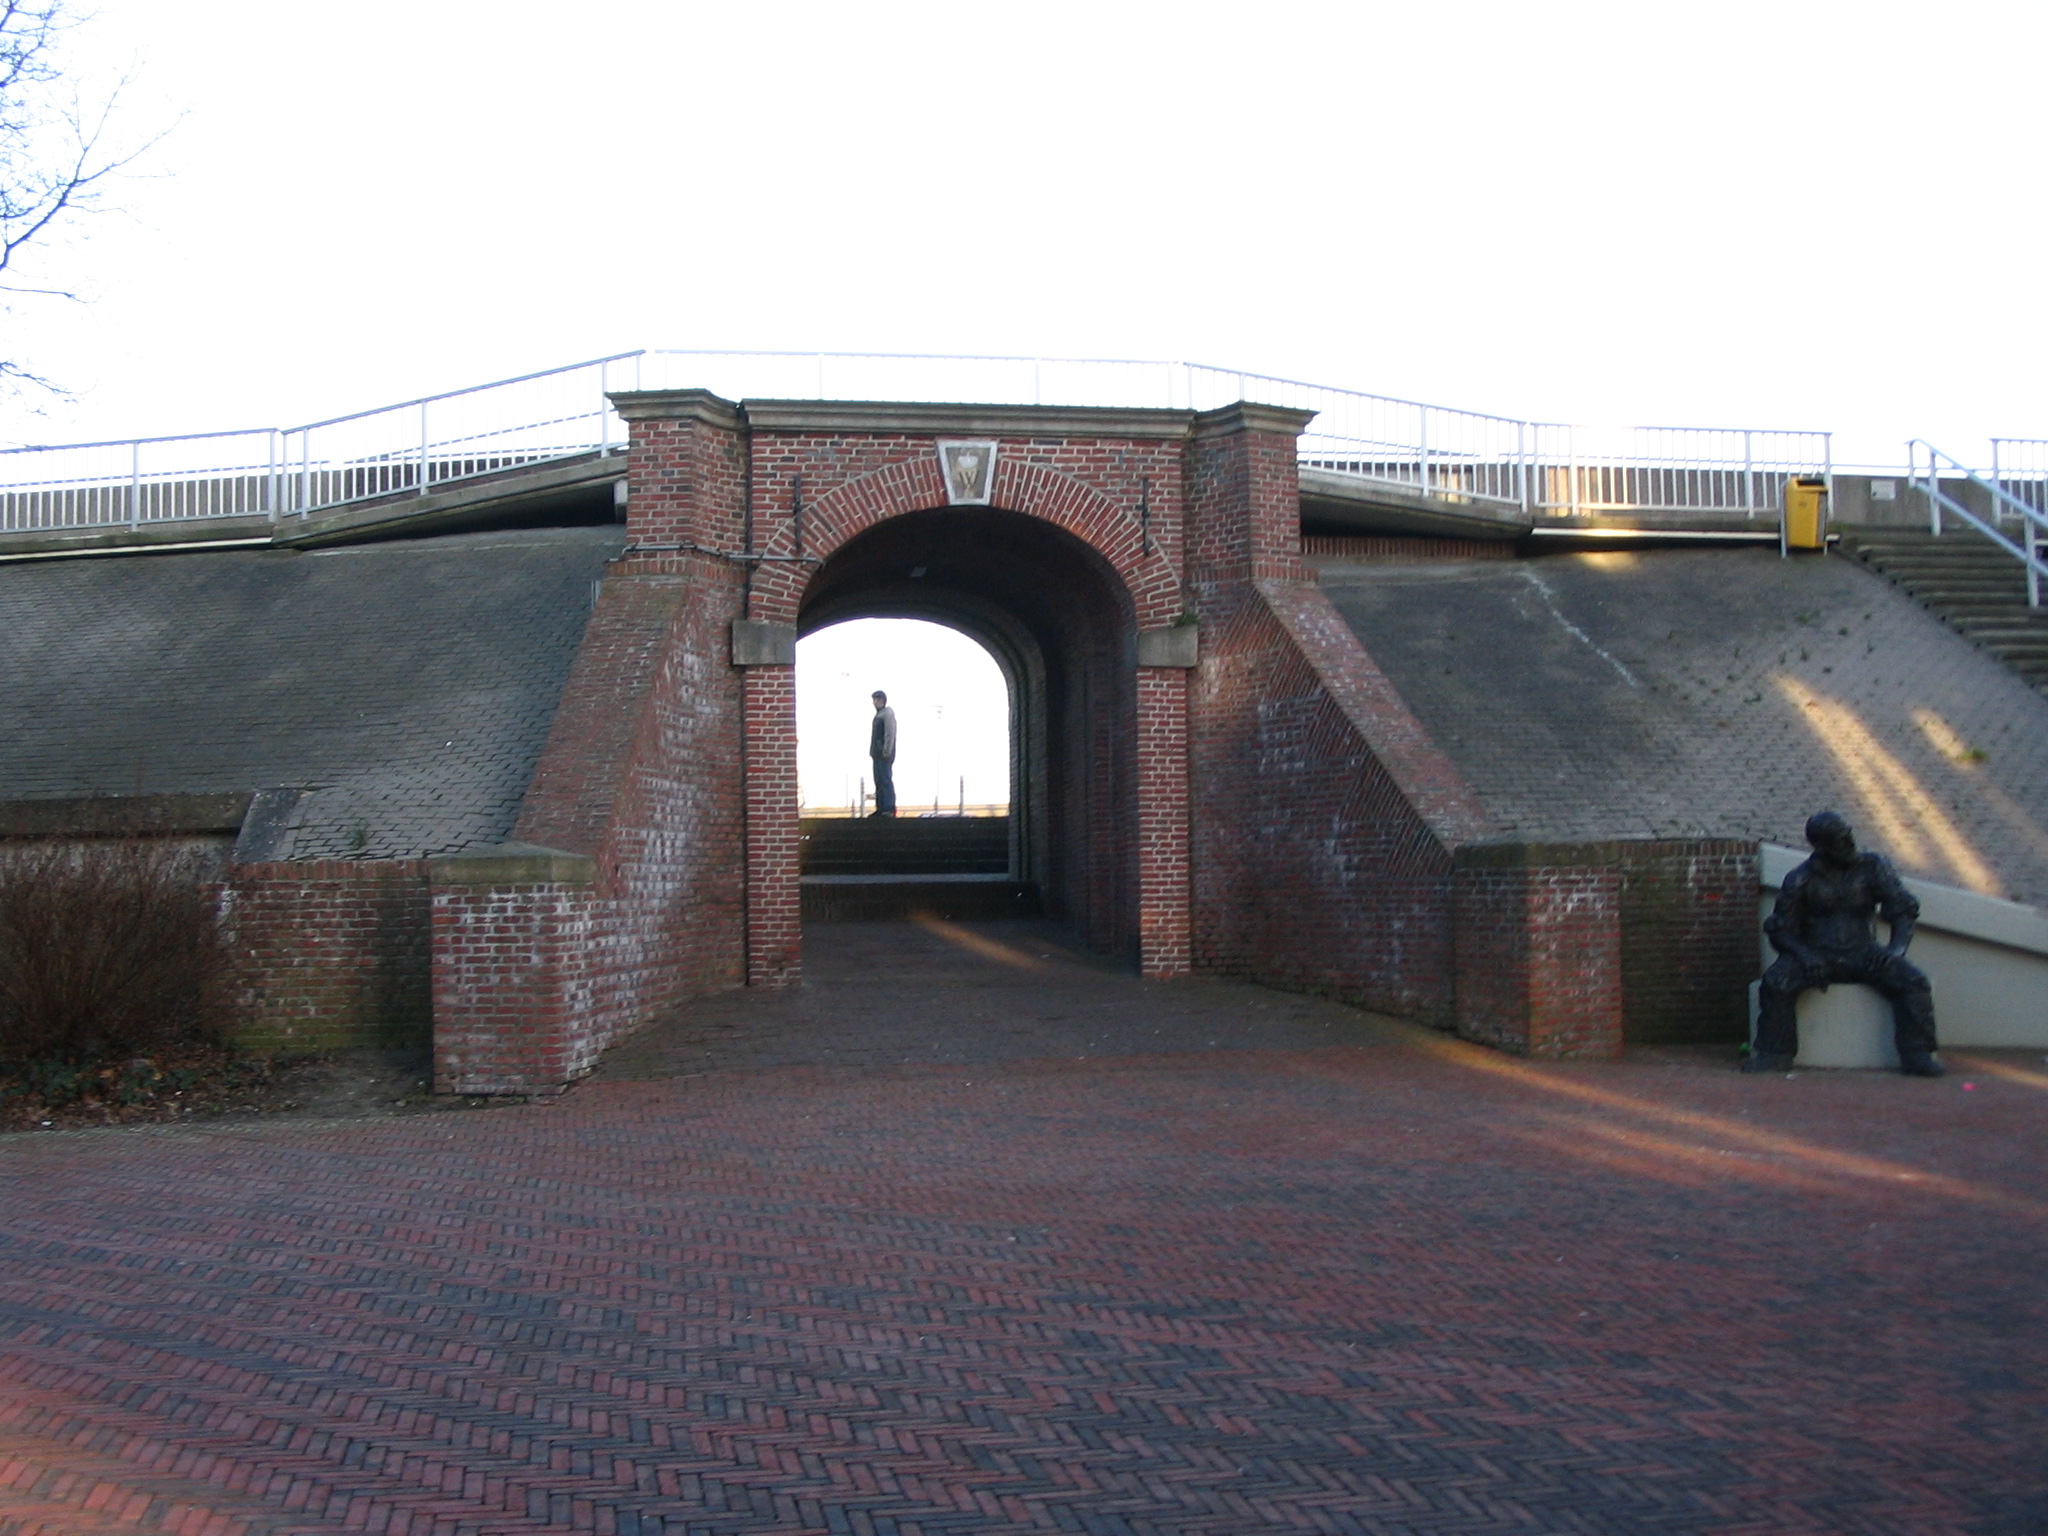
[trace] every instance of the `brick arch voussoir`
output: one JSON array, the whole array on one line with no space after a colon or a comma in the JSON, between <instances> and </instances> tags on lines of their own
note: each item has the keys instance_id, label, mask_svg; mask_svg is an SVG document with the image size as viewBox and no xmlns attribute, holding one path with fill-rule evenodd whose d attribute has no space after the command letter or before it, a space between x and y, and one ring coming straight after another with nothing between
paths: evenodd
<instances>
[{"instance_id":1,"label":"brick arch voussoir","mask_svg":"<svg viewBox=\"0 0 2048 1536\"><path fill-rule=\"evenodd\" d=\"M992 504L1050 522L1089 545L1110 564L1127 591L1139 629L1171 623L1184 606L1178 573L1155 541L1148 550L1138 516L1083 481L1048 467L999 459ZM806 509L806 552L822 564L851 539L892 517L945 505L945 489L933 454L881 466L834 489ZM772 592L756 588L755 617L794 624L812 565L802 579L774 582Z\"/></svg>"}]
</instances>

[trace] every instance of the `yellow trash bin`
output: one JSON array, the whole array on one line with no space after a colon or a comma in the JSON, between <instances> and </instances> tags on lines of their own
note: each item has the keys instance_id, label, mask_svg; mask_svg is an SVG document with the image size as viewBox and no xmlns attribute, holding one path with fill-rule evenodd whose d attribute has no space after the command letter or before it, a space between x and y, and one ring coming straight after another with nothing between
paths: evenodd
<instances>
[{"instance_id":1,"label":"yellow trash bin","mask_svg":"<svg viewBox=\"0 0 2048 1536\"><path fill-rule=\"evenodd\" d=\"M1822 477L1799 476L1789 479L1785 488L1784 539L1786 548L1812 550L1824 549L1827 490L1827 483Z\"/></svg>"}]
</instances>

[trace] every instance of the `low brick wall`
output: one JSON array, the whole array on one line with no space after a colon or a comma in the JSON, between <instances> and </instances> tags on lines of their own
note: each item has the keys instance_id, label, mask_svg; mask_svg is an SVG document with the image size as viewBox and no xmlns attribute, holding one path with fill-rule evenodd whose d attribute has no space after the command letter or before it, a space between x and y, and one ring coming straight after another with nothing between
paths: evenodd
<instances>
[{"instance_id":1,"label":"low brick wall","mask_svg":"<svg viewBox=\"0 0 2048 1536\"><path fill-rule=\"evenodd\" d=\"M1454 905L1458 1032L1465 1037L1522 1055L1610 1058L1623 1046L1621 873L1609 845L1474 844L1457 850Z\"/></svg>"},{"instance_id":2,"label":"low brick wall","mask_svg":"<svg viewBox=\"0 0 2048 1536\"><path fill-rule=\"evenodd\" d=\"M1192 702L1194 958L1200 969L1328 995L1421 1021L1518 1054L1608 1058L1630 1043L1739 1040L1756 945L1751 906L1757 871L1754 845L1706 839L1535 843L1504 838L1385 678L1314 587L1264 582L1209 604Z\"/></svg>"},{"instance_id":3,"label":"low brick wall","mask_svg":"<svg viewBox=\"0 0 2048 1536\"><path fill-rule=\"evenodd\" d=\"M587 882L535 881L498 884L437 884L432 897L435 1092L459 1094L513 1094L553 1090L587 1072L608 1039L601 1012L592 1006L591 981L597 956L595 902Z\"/></svg>"},{"instance_id":4,"label":"low brick wall","mask_svg":"<svg viewBox=\"0 0 2048 1536\"><path fill-rule=\"evenodd\" d=\"M1216 612L1204 623L1204 658L1193 687L1191 759L1195 966L1202 970L1330 996L1448 1028L1454 1021L1450 853L1378 756L1320 669L1261 595L1251 591L1234 612Z\"/></svg>"},{"instance_id":5,"label":"low brick wall","mask_svg":"<svg viewBox=\"0 0 2048 1536\"><path fill-rule=\"evenodd\" d=\"M243 1019L235 1040L244 1049L272 1052L310 1051L425 1040L432 1029L428 927L428 889L424 863L407 860L241 864L230 867L219 886L221 918L235 966L235 983Z\"/></svg>"},{"instance_id":6,"label":"low brick wall","mask_svg":"<svg viewBox=\"0 0 2048 1536\"><path fill-rule=\"evenodd\" d=\"M1620 910L1624 1037L1628 1043L1737 1043L1747 1037L1747 987L1758 975L1758 927L1754 908L1759 877L1757 844L1742 841L1692 839L1621 842L1613 846L1621 877Z\"/></svg>"}]
</instances>

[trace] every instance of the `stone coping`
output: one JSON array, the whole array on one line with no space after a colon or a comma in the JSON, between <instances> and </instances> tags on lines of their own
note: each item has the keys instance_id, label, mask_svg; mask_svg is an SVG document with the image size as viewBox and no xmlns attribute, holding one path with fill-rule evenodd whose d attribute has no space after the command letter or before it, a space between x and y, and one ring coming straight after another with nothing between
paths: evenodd
<instances>
[{"instance_id":1,"label":"stone coping","mask_svg":"<svg viewBox=\"0 0 2048 1536\"><path fill-rule=\"evenodd\" d=\"M241 829L254 796L247 792L176 793L0 800L0 837L70 837L226 833Z\"/></svg>"},{"instance_id":2,"label":"stone coping","mask_svg":"<svg viewBox=\"0 0 2048 1536\"><path fill-rule=\"evenodd\" d=\"M429 876L434 885L502 886L538 884L589 884L595 879L595 860L591 857L519 842L507 843L434 858L428 861Z\"/></svg>"}]
</instances>

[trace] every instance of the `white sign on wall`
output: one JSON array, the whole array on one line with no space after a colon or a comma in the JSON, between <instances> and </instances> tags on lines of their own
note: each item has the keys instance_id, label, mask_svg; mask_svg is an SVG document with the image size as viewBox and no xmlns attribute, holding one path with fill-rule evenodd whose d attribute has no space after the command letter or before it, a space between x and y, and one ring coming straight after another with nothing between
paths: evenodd
<instances>
[{"instance_id":1,"label":"white sign on wall","mask_svg":"<svg viewBox=\"0 0 2048 1536\"><path fill-rule=\"evenodd\" d=\"M997 450L996 441L941 441L936 445L950 505L987 505L991 499Z\"/></svg>"}]
</instances>

